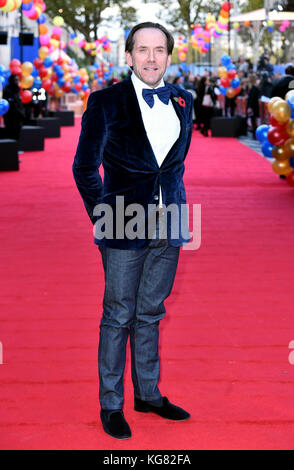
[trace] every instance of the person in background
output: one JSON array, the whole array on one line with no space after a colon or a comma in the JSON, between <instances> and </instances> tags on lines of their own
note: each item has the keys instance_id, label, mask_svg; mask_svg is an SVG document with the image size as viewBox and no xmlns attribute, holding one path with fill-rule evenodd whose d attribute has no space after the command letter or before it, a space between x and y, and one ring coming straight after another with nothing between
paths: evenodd
<instances>
[{"instance_id":1,"label":"person in background","mask_svg":"<svg viewBox=\"0 0 294 470\"><path fill-rule=\"evenodd\" d=\"M202 102L202 118L203 126L200 132L206 137L208 136L208 131L210 128L210 123L211 119L214 115L215 106L216 106L217 97L214 90L214 84L211 79L207 79L205 82L204 96Z\"/></svg>"},{"instance_id":2,"label":"person in background","mask_svg":"<svg viewBox=\"0 0 294 470\"><path fill-rule=\"evenodd\" d=\"M20 132L25 118L25 109L20 96L19 77L13 74L9 76L8 85L4 88L3 93L3 99L6 99L9 103L9 108L8 112L4 116L4 121L6 130L6 134L9 139L17 140L18 142L20 136Z\"/></svg>"},{"instance_id":3,"label":"person in background","mask_svg":"<svg viewBox=\"0 0 294 470\"><path fill-rule=\"evenodd\" d=\"M294 64L292 63L291 63L286 66L285 71L285 75L279 80L275 84L272 89L271 93L271 97L280 97L284 99L287 92L293 89L294 89Z\"/></svg>"},{"instance_id":4,"label":"person in background","mask_svg":"<svg viewBox=\"0 0 294 470\"><path fill-rule=\"evenodd\" d=\"M256 139L255 133L257 128L257 120L259 116L259 96L260 96L258 87L256 85L256 76L255 74L251 74L248 78L248 86L247 109L247 118L249 118L251 122L251 126L253 137L253 139Z\"/></svg>"}]
</instances>

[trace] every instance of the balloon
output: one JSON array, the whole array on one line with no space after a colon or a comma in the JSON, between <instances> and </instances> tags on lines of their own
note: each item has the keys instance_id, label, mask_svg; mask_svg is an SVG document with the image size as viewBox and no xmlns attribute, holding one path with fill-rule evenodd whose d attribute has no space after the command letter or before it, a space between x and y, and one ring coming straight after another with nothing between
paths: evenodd
<instances>
[{"instance_id":1,"label":"balloon","mask_svg":"<svg viewBox=\"0 0 294 470\"><path fill-rule=\"evenodd\" d=\"M2 115L6 114L9 109L9 102L5 99L0 99L0 116L4 116Z\"/></svg>"},{"instance_id":2,"label":"balloon","mask_svg":"<svg viewBox=\"0 0 294 470\"><path fill-rule=\"evenodd\" d=\"M280 122L284 122L288 121L291 116L291 108L287 102L283 100L274 103L272 107L271 112L273 116L276 120Z\"/></svg>"},{"instance_id":3,"label":"balloon","mask_svg":"<svg viewBox=\"0 0 294 470\"><path fill-rule=\"evenodd\" d=\"M28 90L25 90L21 92L21 101L26 104L27 103L31 102L32 100L32 92Z\"/></svg>"},{"instance_id":4,"label":"balloon","mask_svg":"<svg viewBox=\"0 0 294 470\"><path fill-rule=\"evenodd\" d=\"M294 171L292 171L287 175L286 179L287 183L291 186L294 187Z\"/></svg>"},{"instance_id":5,"label":"balloon","mask_svg":"<svg viewBox=\"0 0 294 470\"><path fill-rule=\"evenodd\" d=\"M23 76L27 76L31 75L31 74L33 70L33 64L30 62L24 62L21 67Z\"/></svg>"},{"instance_id":6,"label":"balloon","mask_svg":"<svg viewBox=\"0 0 294 470\"><path fill-rule=\"evenodd\" d=\"M286 123L282 122L284 123L278 122L271 114L269 117L269 121L271 125L271 126L276 127L285 127L286 129Z\"/></svg>"},{"instance_id":7,"label":"balloon","mask_svg":"<svg viewBox=\"0 0 294 470\"><path fill-rule=\"evenodd\" d=\"M55 16L53 19L53 24L58 27L62 26L64 23L64 19L60 16Z\"/></svg>"},{"instance_id":8,"label":"balloon","mask_svg":"<svg viewBox=\"0 0 294 470\"><path fill-rule=\"evenodd\" d=\"M39 34L41 35L43 34L47 34L48 32L48 27L44 24L40 24L39 27Z\"/></svg>"},{"instance_id":9,"label":"balloon","mask_svg":"<svg viewBox=\"0 0 294 470\"><path fill-rule=\"evenodd\" d=\"M228 75L229 79L233 80L236 76L237 73L235 69L231 69L228 71Z\"/></svg>"},{"instance_id":10,"label":"balloon","mask_svg":"<svg viewBox=\"0 0 294 470\"><path fill-rule=\"evenodd\" d=\"M268 111L271 112L272 110L273 105L278 101L283 101L282 98L278 97L273 97L273 99L272 97L268 103Z\"/></svg>"},{"instance_id":11,"label":"balloon","mask_svg":"<svg viewBox=\"0 0 294 470\"><path fill-rule=\"evenodd\" d=\"M229 78L225 77L222 77L220 83L223 87L228 87L230 85L230 81Z\"/></svg>"},{"instance_id":12,"label":"balloon","mask_svg":"<svg viewBox=\"0 0 294 470\"><path fill-rule=\"evenodd\" d=\"M225 2L221 5L221 7L223 10L229 12L232 7L231 3L227 1Z\"/></svg>"},{"instance_id":13,"label":"balloon","mask_svg":"<svg viewBox=\"0 0 294 470\"><path fill-rule=\"evenodd\" d=\"M279 146L281 145L288 140L289 137L287 133L284 128L280 127L272 127L272 125L269 129L268 133L267 138L270 143L275 146Z\"/></svg>"},{"instance_id":14,"label":"balloon","mask_svg":"<svg viewBox=\"0 0 294 470\"><path fill-rule=\"evenodd\" d=\"M270 126L268 125L263 124L258 127L256 131L256 136L257 140L261 143L264 143L267 139L267 134L269 130Z\"/></svg>"},{"instance_id":15,"label":"balloon","mask_svg":"<svg viewBox=\"0 0 294 470\"><path fill-rule=\"evenodd\" d=\"M293 95L294 97L294 90L290 90L290 92L289 90L285 96L285 100L286 100L292 97Z\"/></svg>"},{"instance_id":16,"label":"balloon","mask_svg":"<svg viewBox=\"0 0 294 470\"><path fill-rule=\"evenodd\" d=\"M231 84L232 88L236 89L237 88L239 87L240 83L240 79L237 77L236 77L232 79ZM230 74L230 71L229 72Z\"/></svg>"},{"instance_id":17,"label":"balloon","mask_svg":"<svg viewBox=\"0 0 294 470\"><path fill-rule=\"evenodd\" d=\"M290 157L294 156L294 138L289 138L285 143L283 147L284 147L286 152L288 152L289 156Z\"/></svg>"},{"instance_id":18,"label":"balloon","mask_svg":"<svg viewBox=\"0 0 294 470\"><path fill-rule=\"evenodd\" d=\"M233 98L235 95L235 91L230 85L227 89L226 94L227 97L229 98Z\"/></svg>"},{"instance_id":19,"label":"balloon","mask_svg":"<svg viewBox=\"0 0 294 470\"><path fill-rule=\"evenodd\" d=\"M218 68L217 72L219 77L226 77L228 72L227 71L226 67L222 66Z\"/></svg>"},{"instance_id":20,"label":"balloon","mask_svg":"<svg viewBox=\"0 0 294 470\"><path fill-rule=\"evenodd\" d=\"M262 148L261 149L265 157L269 158L273 158L272 155L273 146L270 144L268 140L267 140L262 144Z\"/></svg>"},{"instance_id":21,"label":"balloon","mask_svg":"<svg viewBox=\"0 0 294 470\"><path fill-rule=\"evenodd\" d=\"M281 161L288 160L289 158L289 153L286 147L282 146L278 147L274 147L272 151L272 155L276 160Z\"/></svg>"},{"instance_id":22,"label":"balloon","mask_svg":"<svg viewBox=\"0 0 294 470\"><path fill-rule=\"evenodd\" d=\"M49 53L49 49L45 46L41 46L43 47L39 48L39 57L43 60L47 57Z\"/></svg>"},{"instance_id":23,"label":"balloon","mask_svg":"<svg viewBox=\"0 0 294 470\"><path fill-rule=\"evenodd\" d=\"M290 157L289 160L289 162L292 168L294 168L294 157Z\"/></svg>"},{"instance_id":24,"label":"balloon","mask_svg":"<svg viewBox=\"0 0 294 470\"><path fill-rule=\"evenodd\" d=\"M275 160L272 164L272 168L274 172L280 175L287 175L292 171L293 171L290 165L288 160L282 161Z\"/></svg>"},{"instance_id":25,"label":"balloon","mask_svg":"<svg viewBox=\"0 0 294 470\"><path fill-rule=\"evenodd\" d=\"M287 124L286 127L286 131L289 136L293 138L294 138L294 120L290 120Z\"/></svg>"},{"instance_id":26,"label":"balloon","mask_svg":"<svg viewBox=\"0 0 294 470\"><path fill-rule=\"evenodd\" d=\"M223 55L221 58L221 64L224 66L226 66L230 64L231 60L231 59L229 55Z\"/></svg>"},{"instance_id":27,"label":"balloon","mask_svg":"<svg viewBox=\"0 0 294 470\"><path fill-rule=\"evenodd\" d=\"M11 71L11 68L17 67L21 67L21 62L17 59L12 59L10 62L9 67Z\"/></svg>"},{"instance_id":28,"label":"balloon","mask_svg":"<svg viewBox=\"0 0 294 470\"><path fill-rule=\"evenodd\" d=\"M52 84L51 80L49 79L44 79L46 80L42 80L42 88L46 90L47 91L49 90Z\"/></svg>"},{"instance_id":29,"label":"balloon","mask_svg":"<svg viewBox=\"0 0 294 470\"><path fill-rule=\"evenodd\" d=\"M30 74L29 76L26 76L22 77L20 84L22 88L27 89L32 87L34 80L34 76L33 78Z\"/></svg>"},{"instance_id":30,"label":"balloon","mask_svg":"<svg viewBox=\"0 0 294 470\"><path fill-rule=\"evenodd\" d=\"M53 63L53 59L51 57L47 56L44 60L43 63L45 68L51 67L51 66Z\"/></svg>"},{"instance_id":31,"label":"balloon","mask_svg":"<svg viewBox=\"0 0 294 470\"><path fill-rule=\"evenodd\" d=\"M64 91L62 89L58 88L59 89L56 89L55 93L56 97L60 98L61 97L64 95Z\"/></svg>"}]
</instances>

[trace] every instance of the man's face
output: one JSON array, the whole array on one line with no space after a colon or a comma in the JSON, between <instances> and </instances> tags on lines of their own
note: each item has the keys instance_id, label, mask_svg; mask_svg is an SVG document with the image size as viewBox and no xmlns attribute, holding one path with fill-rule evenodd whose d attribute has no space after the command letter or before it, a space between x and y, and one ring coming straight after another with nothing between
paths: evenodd
<instances>
[{"instance_id":1,"label":"man's face","mask_svg":"<svg viewBox=\"0 0 294 470\"><path fill-rule=\"evenodd\" d=\"M126 52L126 56L127 64L132 67L135 74L138 78L148 85L154 88L154 87L158 86L165 72L171 61L171 55L168 55L167 48L167 39L164 33L160 30L156 28L142 28L135 33L134 38L134 46L131 53Z\"/></svg>"}]
</instances>

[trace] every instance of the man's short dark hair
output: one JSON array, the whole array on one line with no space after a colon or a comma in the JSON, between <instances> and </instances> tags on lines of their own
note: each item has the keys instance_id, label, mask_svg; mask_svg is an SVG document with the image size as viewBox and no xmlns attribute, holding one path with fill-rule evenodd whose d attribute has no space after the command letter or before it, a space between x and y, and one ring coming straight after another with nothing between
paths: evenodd
<instances>
[{"instance_id":1,"label":"man's short dark hair","mask_svg":"<svg viewBox=\"0 0 294 470\"><path fill-rule=\"evenodd\" d=\"M170 32L163 26L161 24L152 22L142 22L144 23L140 23L133 27L128 36L126 41L125 50L126 51L130 53L132 52L134 45L134 34L139 30L145 28L153 28L161 30L165 35L167 39L167 49L168 55L171 55L173 50L174 44L174 39Z\"/></svg>"},{"instance_id":2,"label":"man's short dark hair","mask_svg":"<svg viewBox=\"0 0 294 470\"><path fill-rule=\"evenodd\" d=\"M294 77L294 65L291 63L287 65L285 69L285 73L288 75L293 75Z\"/></svg>"}]
</instances>

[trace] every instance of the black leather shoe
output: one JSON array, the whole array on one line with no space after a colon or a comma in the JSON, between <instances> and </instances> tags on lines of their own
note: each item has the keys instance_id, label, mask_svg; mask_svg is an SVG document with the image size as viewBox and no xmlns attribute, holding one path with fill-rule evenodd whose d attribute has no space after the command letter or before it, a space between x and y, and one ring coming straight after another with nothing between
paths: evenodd
<instances>
[{"instance_id":1,"label":"black leather shoe","mask_svg":"<svg viewBox=\"0 0 294 470\"><path fill-rule=\"evenodd\" d=\"M155 413L164 418L177 421L181 421L186 420L190 418L190 414L181 408L177 406L170 403L167 397L162 397L162 402L161 406L155 406L155 405L145 401L143 401L135 397L135 410L139 412L145 412L143 413L151 412Z\"/></svg>"},{"instance_id":2,"label":"black leather shoe","mask_svg":"<svg viewBox=\"0 0 294 470\"><path fill-rule=\"evenodd\" d=\"M122 411L117 411L101 410L100 414L103 427L104 431L113 437L119 439L127 439L131 437L131 431L129 425L125 419Z\"/></svg>"}]
</instances>

